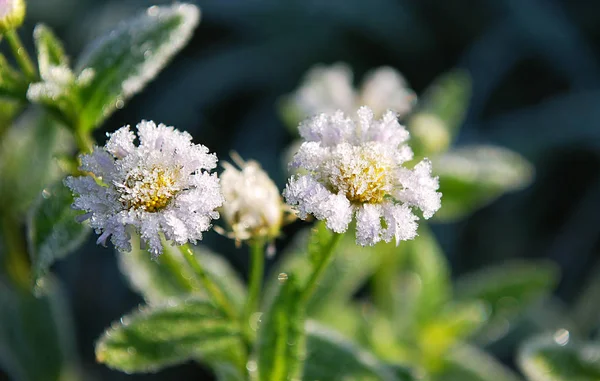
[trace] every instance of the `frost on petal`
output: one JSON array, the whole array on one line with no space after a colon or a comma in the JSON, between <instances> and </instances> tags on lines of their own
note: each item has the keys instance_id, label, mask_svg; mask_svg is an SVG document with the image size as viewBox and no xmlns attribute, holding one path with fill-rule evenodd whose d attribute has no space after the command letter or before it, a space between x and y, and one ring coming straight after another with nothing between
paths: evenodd
<instances>
[{"instance_id":1,"label":"frost on petal","mask_svg":"<svg viewBox=\"0 0 600 381\"><path fill-rule=\"evenodd\" d=\"M425 218L430 218L441 206L441 193L436 192L439 187L439 182L437 177L432 177L431 172L431 162L426 159L416 165L413 170L402 168L398 169L400 182L404 188L397 193L397 198L403 202L421 209Z\"/></svg>"},{"instance_id":2,"label":"frost on petal","mask_svg":"<svg viewBox=\"0 0 600 381\"><path fill-rule=\"evenodd\" d=\"M396 204L389 202L383 205L383 217L386 223L386 227L382 238L387 242L394 238L397 246L401 240L412 240L417 234L417 222L418 218L407 205Z\"/></svg>"},{"instance_id":3,"label":"frost on petal","mask_svg":"<svg viewBox=\"0 0 600 381\"><path fill-rule=\"evenodd\" d=\"M96 147L91 154L82 156L82 170L91 172L94 176L70 177L64 181L75 195L73 207L85 211L91 227L100 235L98 243L104 245L109 237L118 250L131 250L129 229L140 233L142 241L155 256L162 252L161 234L178 244L189 242L193 243L202 238L202 233L211 227L211 220L219 218L219 213L215 210L224 202L216 175L202 170L216 163L216 156L209 153L206 147L192 143L190 135L151 121L142 121L138 126L140 145L134 145L135 135L127 125L111 135L105 147Z\"/></svg>"},{"instance_id":4,"label":"frost on petal","mask_svg":"<svg viewBox=\"0 0 600 381\"><path fill-rule=\"evenodd\" d=\"M306 170L313 171L318 169L326 160L330 153L327 149L323 147L317 142L307 142L302 144L293 158L292 162L290 163L290 167L295 168L301 167Z\"/></svg>"},{"instance_id":5,"label":"frost on petal","mask_svg":"<svg viewBox=\"0 0 600 381\"><path fill-rule=\"evenodd\" d=\"M135 134L130 130L130 126L127 125L119 129L112 134L108 134L109 138L105 146L107 151L115 157L118 158L122 158L126 156L130 153L134 151L135 147L133 143L135 138Z\"/></svg>"},{"instance_id":6,"label":"frost on petal","mask_svg":"<svg viewBox=\"0 0 600 381\"><path fill-rule=\"evenodd\" d=\"M323 146L334 146L349 139L353 136L355 129L355 123L351 119L346 117L343 112L338 111L331 115L325 114L321 114L307 120L299 125L299 129L300 135L308 142L313 141L318 142Z\"/></svg>"},{"instance_id":7,"label":"frost on petal","mask_svg":"<svg viewBox=\"0 0 600 381\"><path fill-rule=\"evenodd\" d=\"M356 215L356 243L363 246L372 246L381 240L382 228L381 224L382 210L381 206L372 204L365 204L358 208Z\"/></svg>"}]
</instances>

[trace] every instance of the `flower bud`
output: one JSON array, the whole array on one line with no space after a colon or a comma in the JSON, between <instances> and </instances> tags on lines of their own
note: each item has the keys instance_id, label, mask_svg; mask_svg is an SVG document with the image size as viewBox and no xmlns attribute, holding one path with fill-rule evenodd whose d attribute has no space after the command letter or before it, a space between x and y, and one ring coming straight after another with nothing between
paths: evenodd
<instances>
[{"instance_id":1,"label":"flower bud","mask_svg":"<svg viewBox=\"0 0 600 381\"><path fill-rule=\"evenodd\" d=\"M15 29L19 27L22 23L25 15L25 4L24 0L0 0L0 33L3 33L9 30Z\"/></svg>"},{"instance_id":2,"label":"flower bud","mask_svg":"<svg viewBox=\"0 0 600 381\"><path fill-rule=\"evenodd\" d=\"M427 155L431 155L445 152L448 148L451 142L451 135L445 122L437 116L429 113L421 113L413 115L408 124L408 128L410 132L416 154Z\"/></svg>"},{"instance_id":3,"label":"flower bud","mask_svg":"<svg viewBox=\"0 0 600 381\"><path fill-rule=\"evenodd\" d=\"M262 239L271 240L277 237L289 211L288 207L284 204L278 188L256 161L245 162L240 158L234 155L234 160L241 170L228 163L224 164L225 169L221 176L221 186L225 201L221 210L222 215L232 231L226 235L238 242L253 239Z\"/></svg>"}]
</instances>

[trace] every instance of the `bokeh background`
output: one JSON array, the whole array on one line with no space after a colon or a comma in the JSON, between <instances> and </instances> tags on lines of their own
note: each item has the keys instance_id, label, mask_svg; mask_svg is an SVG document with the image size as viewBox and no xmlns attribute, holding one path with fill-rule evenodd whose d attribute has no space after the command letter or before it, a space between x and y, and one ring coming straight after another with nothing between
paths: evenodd
<instances>
[{"instance_id":1,"label":"bokeh background","mask_svg":"<svg viewBox=\"0 0 600 381\"><path fill-rule=\"evenodd\" d=\"M97 141L104 142L105 133L147 118L186 130L225 160L232 149L245 158L258 160L282 188L287 180L281 155L292 139L277 110L280 97L296 88L306 71L314 64L344 61L352 67L358 81L367 70L386 64L402 72L418 95L438 76L454 67L467 70L473 78L473 96L457 143L493 143L513 149L531 161L537 171L534 183L525 190L509 194L461 221L432 225L449 259L454 275L511 258L550 258L560 265L563 275L556 294L566 304L573 303L598 264L600 219L600 2L585 0L351 0L214 0L194 2L202 8L202 21L190 43L147 89L114 114L95 135ZM56 274L64 282L74 317L79 352L90 380L153 379L211 380L209 372L192 363L151 375L126 376L95 363L92 344L108 325L142 301L121 278L112 250L95 246L92 239L82 250L54 266ZM127 17L156 2L136 0L29 0L26 24L21 30L23 40L32 47L30 31L37 22L45 22L65 41L67 52L75 58L89 41ZM227 257L244 275L248 259L231 242L211 232L204 242ZM278 250L286 246L287 238L278 242ZM298 226L290 226L287 231L289 238Z\"/></svg>"}]
</instances>

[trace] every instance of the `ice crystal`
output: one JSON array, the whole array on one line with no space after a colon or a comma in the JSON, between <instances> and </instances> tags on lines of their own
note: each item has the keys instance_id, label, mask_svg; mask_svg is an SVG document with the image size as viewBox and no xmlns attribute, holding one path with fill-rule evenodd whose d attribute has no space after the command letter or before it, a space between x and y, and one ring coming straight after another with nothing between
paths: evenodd
<instances>
[{"instance_id":1,"label":"ice crystal","mask_svg":"<svg viewBox=\"0 0 600 381\"><path fill-rule=\"evenodd\" d=\"M353 77L351 69L345 64L339 63L329 66L317 65L308 72L303 82L296 92L289 97L293 110L302 118L310 117L322 113L332 113L339 110L352 115L362 104L371 108L376 117L380 117L388 110L393 110L400 118L410 112L416 100L414 92L410 90L402 75L391 67L381 67L367 73L359 89L355 90L353 86Z\"/></svg>"},{"instance_id":2,"label":"ice crystal","mask_svg":"<svg viewBox=\"0 0 600 381\"><path fill-rule=\"evenodd\" d=\"M223 217L233 232L226 234L238 241L253 239L264 239L271 240L279 235L281 226L289 217L290 208L283 202L279 189L257 162L253 161L244 162L238 155L232 157L240 169L228 163L224 163L225 170L221 175L221 183L225 201L222 208Z\"/></svg>"},{"instance_id":3,"label":"ice crystal","mask_svg":"<svg viewBox=\"0 0 600 381\"><path fill-rule=\"evenodd\" d=\"M178 245L202 239L202 233L211 227L211 220L220 217L216 209L224 202L217 176L208 172L218 163L216 155L210 154L205 146L193 143L189 134L161 124L157 125L151 121L143 121L136 126L140 145L134 145L135 134L126 125L112 134L104 147L96 147L91 154L82 156L82 171L90 172L91 176L69 177L64 182L76 195L73 207L85 211L82 219L89 219L91 227L99 234L97 244L105 244L109 236L117 249L125 251L131 250L128 226L136 230L155 256L162 252L160 233Z\"/></svg>"},{"instance_id":4,"label":"ice crystal","mask_svg":"<svg viewBox=\"0 0 600 381\"><path fill-rule=\"evenodd\" d=\"M299 217L304 219L310 214L321 220L325 220L328 228L338 233L345 232L354 215L357 222L356 240L359 245L372 245L382 240L389 242L393 237L397 242L415 238L418 218L411 208L420 208L425 218L429 218L440 208L441 194L437 192L439 179L431 176L431 164L426 158L411 169L402 166L413 158L412 150L406 143L409 137L407 130L397 122L397 114L388 110L379 121L375 119L372 111L367 107L361 107L354 118L347 117L342 111L331 114L321 114L306 121L300 125L300 134L305 139L290 166L303 170L303 174L295 175L290 179L284 192L287 202L297 210Z\"/></svg>"}]
</instances>

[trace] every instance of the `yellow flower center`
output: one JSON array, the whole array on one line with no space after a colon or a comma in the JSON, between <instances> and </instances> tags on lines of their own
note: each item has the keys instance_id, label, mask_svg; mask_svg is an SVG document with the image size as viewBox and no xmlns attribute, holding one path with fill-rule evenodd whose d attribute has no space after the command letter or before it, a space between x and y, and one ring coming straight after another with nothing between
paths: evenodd
<instances>
[{"instance_id":1,"label":"yellow flower center","mask_svg":"<svg viewBox=\"0 0 600 381\"><path fill-rule=\"evenodd\" d=\"M381 203L390 190L388 178L391 169L391 165L377 157L377 154L371 150L363 150L357 157L358 159L349 163L343 161L338 170L328 179L335 193L343 192L348 200L353 203Z\"/></svg>"},{"instance_id":2,"label":"yellow flower center","mask_svg":"<svg viewBox=\"0 0 600 381\"><path fill-rule=\"evenodd\" d=\"M166 207L178 190L174 183L175 173L170 173L162 168L155 167L148 171L140 170L136 169L130 173L122 187L117 188L121 194L120 200L127 209L141 209L150 212L156 212Z\"/></svg>"}]
</instances>

